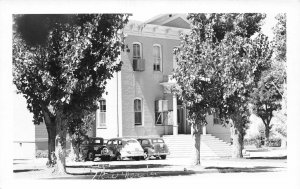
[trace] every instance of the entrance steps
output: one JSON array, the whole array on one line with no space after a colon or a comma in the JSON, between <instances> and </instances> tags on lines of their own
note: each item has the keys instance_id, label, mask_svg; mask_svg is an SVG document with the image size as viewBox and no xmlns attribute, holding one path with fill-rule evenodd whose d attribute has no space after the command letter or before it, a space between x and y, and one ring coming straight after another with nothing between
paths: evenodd
<instances>
[{"instance_id":1,"label":"entrance steps","mask_svg":"<svg viewBox=\"0 0 300 189\"><path fill-rule=\"evenodd\" d=\"M201 158L210 157L230 157L231 155L231 145L225 142L210 134L205 134L207 135L201 135L200 150L200 156ZM170 151L170 153L169 157L191 157L193 154L193 139L191 135L164 135L163 138L165 142L168 146Z\"/></svg>"}]
</instances>

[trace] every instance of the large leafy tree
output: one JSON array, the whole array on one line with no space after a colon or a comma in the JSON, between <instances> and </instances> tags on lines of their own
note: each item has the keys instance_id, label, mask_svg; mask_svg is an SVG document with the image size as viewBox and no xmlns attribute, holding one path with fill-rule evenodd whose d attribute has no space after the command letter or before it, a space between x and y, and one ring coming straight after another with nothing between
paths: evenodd
<instances>
[{"instance_id":1,"label":"large leafy tree","mask_svg":"<svg viewBox=\"0 0 300 189\"><path fill-rule=\"evenodd\" d=\"M277 21L277 22L274 28L273 29L274 37L273 41L274 45L275 60L273 64L274 64L276 69L274 70L278 72L278 79L276 79L282 82L278 83L277 88L282 91L282 95L281 108L280 110L275 112L275 116L279 122L276 126L275 130L278 132L286 139L287 135L286 129L287 125L287 75L286 70L287 66L286 61L286 14L279 14L275 17ZM275 84L276 86L276 81Z\"/></svg>"},{"instance_id":2,"label":"large leafy tree","mask_svg":"<svg viewBox=\"0 0 300 189\"><path fill-rule=\"evenodd\" d=\"M128 20L128 15L120 14L76 14L72 15L14 15L14 21L13 44L13 81L17 88L18 92L23 94L27 101L27 107L33 114L33 120L36 125L44 121L48 132L48 148L49 154L55 151L57 162L55 169L57 173L65 173L66 135L67 131L76 121L85 119L86 112L91 112L96 110L97 106L96 102L100 99L105 90L106 81L113 77L113 73L120 70L121 66L121 62L117 60L124 45L123 39L121 33L123 28Z\"/></svg>"},{"instance_id":3,"label":"large leafy tree","mask_svg":"<svg viewBox=\"0 0 300 189\"><path fill-rule=\"evenodd\" d=\"M195 164L200 164L200 136L203 126L207 125L206 118L207 114L217 109L219 112L224 124L232 124L234 128L233 139L233 157L242 157L243 139L247 126L249 115L249 95L251 90L253 90L254 84L261 76L261 72L269 67L269 60L272 54L270 50L268 41L266 36L259 34L254 38L253 35L260 30L261 22L266 15L260 14L189 14L188 18L192 24L192 29L191 34L182 36L180 47L177 49L178 67L174 75L179 85L179 94L186 106L188 111L188 119L193 129L193 135L195 139L196 156L195 157Z\"/></svg>"},{"instance_id":4,"label":"large leafy tree","mask_svg":"<svg viewBox=\"0 0 300 189\"><path fill-rule=\"evenodd\" d=\"M282 101L285 97L286 71L286 64L285 66L286 58L286 19L284 14L280 14L275 17L278 21L276 25L273 29L275 35L273 41L274 55L272 59L272 63L270 69L264 71L256 87L252 93L252 101L255 114L262 119L265 127L265 134L267 145L269 140L271 127L272 129L271 121L274 116L275 111L280 110L282 106Z\"/></svg>"}]
</instances>

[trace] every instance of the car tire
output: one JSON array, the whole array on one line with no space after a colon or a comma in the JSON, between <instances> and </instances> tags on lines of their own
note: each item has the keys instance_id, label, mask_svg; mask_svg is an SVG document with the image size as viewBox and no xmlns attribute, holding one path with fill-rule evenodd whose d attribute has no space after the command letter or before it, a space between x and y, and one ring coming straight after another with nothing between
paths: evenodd
<instances>
[{"instance_id":1,"label":"car tire","mask_svg":"<svg viewBox=\"0 0 300 189\"><path fill-rule=\"evenodd\" d=\"M94 159L94 153L90 151L89 153L88 151L87 157L88 162L89 161L93 161Z\"/></svg>"},{"instance_id":2,"label":"car tire","mask_svg":"<svg viewBox=\"0 0 300 189\"><path fill-rule=\"evenodd\" d=\"M116 156L116 160L119 161L123 160L122 159L121 154L119 152Z\"/></svg>"},{"instance_id":3,"label":"car tire","mask_svg":"<svg viewBox=\"0 0 300 189\"><path fill-rule=\"evenodd\" d=\"M134 160L138 161L144 158L144 156L136 156L138 157L133 157Z\"/></svg>"},{"instance_id":4,"label":"car tire","mask_svg":"<svg viewBox=\"0 0 300 189\"><path fill-rule=\"evenodd\" d=\"M100 159L103 161L110 161L111 159L109 156L105 156Z\"/></svg>"},{"instance_id":5,"label":"car tire","mask_svg":"<svg viewBox=\"0 0 300 189\"><path fill-rule=\"evenodd\" d=\"M149 158L148 152L146 150L144 153L144 157L143 158L144 160L148 160Z\"/></svg>"},{"instance_id":6,"label":"car tire","mask_svg":"<svg viewBox=\"0 0 300 189\"><path fill-rule=\"evenodd\" d=\"M161 159L166 159L166 155L161 155L161 157L160 155Z\"/></svg>"}]
</instances>

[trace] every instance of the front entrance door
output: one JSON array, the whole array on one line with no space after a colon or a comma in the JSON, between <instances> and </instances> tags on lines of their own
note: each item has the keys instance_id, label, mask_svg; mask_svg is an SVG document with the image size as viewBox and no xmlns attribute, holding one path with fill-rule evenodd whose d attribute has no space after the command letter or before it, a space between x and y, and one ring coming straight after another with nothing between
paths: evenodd
<instances>
[{"instance_id":1,"label":"front entrance door","mask_svg":"<svg viewBox=\"0 0 300 189\"><path fill-rule=\"evenodd\" d=\"M186 110L183 105L178 105L177 112L178 120L177 118L178 124L178 134L191 134L191 130L190 127L187 122L186 117Z\"/></svg>"},{"instance_id":2,"label":"front entrance door","mask_svg":"<svg viewBox=\"0 0 300 189\"><path fill-rule=\"evenodd\" d=\"M185 128L183 119L184 117L183 118L184 114L183 116L184 111L183 110L183 106L181 105L179 105L177 109L177 114L178 130L178 134L185 134Z\"/></svg>"}]
</instances>

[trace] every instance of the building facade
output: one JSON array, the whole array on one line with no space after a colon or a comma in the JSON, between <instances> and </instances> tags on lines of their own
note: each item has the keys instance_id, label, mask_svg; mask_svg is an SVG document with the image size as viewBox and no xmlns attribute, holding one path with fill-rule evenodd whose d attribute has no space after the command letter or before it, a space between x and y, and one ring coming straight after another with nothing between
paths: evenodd
<instances>
[{"instance_id":1,"label":"building facade","mask_svg":"<svg viewBox=\"0 0 300 189\"><path fill-rule=\"evenodd\" d=\"M179 14L165 14L156 17L145 22L130 21L124 30L126 36L125 41L129 49L121 53L121 59L123 63L121 71L115 74L113 79L108 82L107 87L108 94L103 96L99 103L99 108L96 113L96 136L107 138L126 136L138 137L143 136L162 136L166 135L191 134L191 128L186 120L186 110L176 95L172 93L170 88L177 83L172 78L173 71L176 69L177 64L172 51L178 46L180 42L179 38L181 33L186 34L190 32L190 23L185 19L185 15ZM218 124L218 120L212 115L207 116L208 125L202 132L212 134L226 142L230 142L230 129Z\"/></svg>"},{"instance_id":2,"label":"building facade","mask_svg":"<svg viewBox=\"0 0 300 189\"><path fill-rule=\"evenodd\" d=\"M125 37L125 42L128 46L128 49L121 53L120 58L123 63L121 71L114 74L113 78L107 82L106 90L107 92L99 102L99 108L96 112L96 124L88 134L90 136L96 136L105 138L122 137L129 136L133 137L150 136L191 135L191 128L186 120L186 110L183 105L177 97L170 89L176 82L171 77L177 65L173 52L174 48L180 45L180 38L181 33L186 34L190 32L190 25L184 14L164 14L153 18L145 22L130 21L124 29ZM14 121L15 134L14 141L14 158L31 158L35 156L36 150L47 150L48 136L45 124L33 125L32 120L32 115L26 109L22 113L20 107L26 107L26 100L20 95L16 95L14 113L15 116ZM222 126L218 124L218 120L212 115L207 115L208 126L203 130L203 134L210 134L220 139L225 142L230 142L230 129Z\"/></svg>"}]
</instances>

